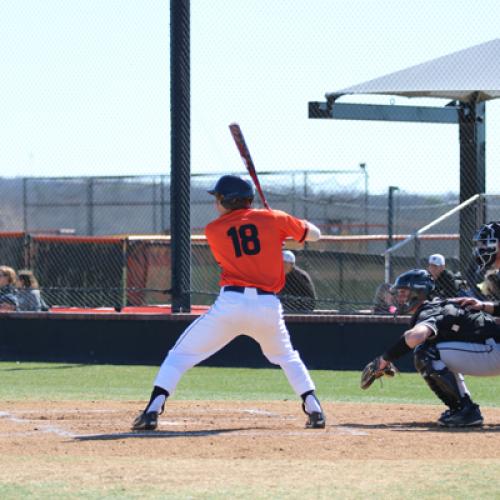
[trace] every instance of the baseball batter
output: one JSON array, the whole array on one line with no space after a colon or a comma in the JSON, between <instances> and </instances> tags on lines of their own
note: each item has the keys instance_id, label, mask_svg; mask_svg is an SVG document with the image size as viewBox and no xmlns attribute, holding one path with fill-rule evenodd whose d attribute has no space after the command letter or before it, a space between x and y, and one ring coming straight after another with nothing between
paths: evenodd
<instances>
[{"instance_id":1,"label":"baseball batter","mask_svg":"<svg viewBox=\"0 0 500 500\"><path fill-rule=\"evenodd\" d=\"M434 282L428 271L421 269L414 269L399 276L396 280L394 286L398 299L398 309L413 314L409 328L397 342L364 368L360 386L366 390L377 377L392 373L392 362L413 351L415 367L422 376L429 387L448 408L438 419L438 424L447 427L466 427L482 425L483 419L478 405L473 402L462 375L483 376L491 376L500 375L500 330L492 316L486 313L461 306L455 299L443 299L426 300L434 291Z\"/></svg>"},{"instance_id":2,"label":"baseball batter","mask_svg":"<svg viewBox=\"0 0 500 500\"><path fill-rule=\"evenodd\" d=\"M180 379L186 371L218 351L243 332L258 342L264 354L271 363L281 366L292 388L302 399L302 407L307 416L306 428L325 428L325 417L315 391L315 386L298 352L293 349L283 317L282 305L276 294L284 286L284 274L282 258L282 243L288 236L299 242L319 240L320 230L308 221L298 219L282 211L250 208L255 194L253 185L238 176L226 175L219 179L214 188L209 193L215 196L215 202L219 217L207 225L205 232L209 246L221 269L220 294L208 312L197 319L184 331L166 357L157 374L150 399L145 409L133 422L132 430L155 430L158 425L158 416L163 412L166 399L173 394Z\"/></svg>"}]
</instances>

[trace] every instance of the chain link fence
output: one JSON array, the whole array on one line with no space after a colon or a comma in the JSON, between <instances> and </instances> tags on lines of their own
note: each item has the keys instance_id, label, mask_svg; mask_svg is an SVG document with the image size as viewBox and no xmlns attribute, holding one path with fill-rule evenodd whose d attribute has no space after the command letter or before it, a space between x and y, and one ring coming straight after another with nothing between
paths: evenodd
<instances>
[{"instance_id":1,"label":"chain link fence","mask_svg":"<svg viewBox=\"0 0 500 500\"><path fill-rule=\"evenodd\" d=\"M45 300L50 306L85 307L120 307L170 303L171 269L169 181L168 176L108 178L0 179L0 190L14 183L19 194L19 202L8 207L19 232L2 232L0 238L0 262L16 269L28 268L33 270L40 283ZM416 238L386 255L387 248L396 245L457 206L457 198L453 195L430 197L390 190L386 195L371 195L368 190L366 168L350 170L262 173L261 181L271 206L310 220L322 229L323 239L319 242L300 245L290 242L285 245L296 254L296 265L311 275L316 291L315 310L342 311L371 310L377 286L388 280L387 255L391 256L389 279L412 267L426 267L428 255L439 252L446 256L449 270L460 273L459 224L461 211L453 213ZM193 304L210 305L218 292L218 269L202 234L204 226L216 216L212 197L207 192L216 182L218 174L192 176L192 217L191 292ZM500 218L500 199L497 195L480 197L468 208L474 211L475 224L479 225L483 214L492 219Z\"/></svg>"},{"instance_id":2,"label":"chain link fence","mask_svg":"<svg viewBox=\"0 0 500 500\"><path fill-rule=\"evenodd\" d=\"M8 30L2 32L4 80L0 100L4 126L0 135L0 265L34 270L47 304L74 307L118 307L172 302L172 249L170 236L178 231L174 251L184 244L186 228L191 235L191 304L211 304L217 293L219 271L202 235L205 225L217 215L209 193L220 174L246 172L227 128L233 120L241 123L270 206L309 220L322 229L321 242L286 246L296 254L296 265L309 273L316 289L315 310L342 311L370 310L378 286L410 267L425 267L428 254L443 253L450 269L472 282L480 279L471 268L470 241L475 228L485 220L500 218L496 199L486 185L497 186L499 99L485 102L481 67L492 69L487 52L459 60L441 73L435 71L429 84L447 96L450 90L437 85L457 70L457 87L461 74L478 78L478 87L457 98L426 99L384 95L343 95L335 104L382 104L393 110L413 105L427 107L426 117L446 110L447 121L426 123L417 109L412 122L311 119L309 104L327 100L326 95L446 56L497 38L498 30L493 2L457 3L444 14L440 2L362 9L354 2L290 2L285 10L278 2L168 2L153 0L147 4L125 0L118 11L110 2L95 2L89 9L84 2L40 2L39 9L22 9L22 2L8 2L3 13ZM483 192L489 195L442 220L386 257L386 250L440 218L472 196ZM171 214L186 214L190 207L190 220L181 220L171 228ZM170 172L182 173L172 197ZM174 265L174 275L189 268ZM439 43L429 36L424 33L439 33ZM183 272L175 283L187 281Z\"/></svg>"}]
</instances>

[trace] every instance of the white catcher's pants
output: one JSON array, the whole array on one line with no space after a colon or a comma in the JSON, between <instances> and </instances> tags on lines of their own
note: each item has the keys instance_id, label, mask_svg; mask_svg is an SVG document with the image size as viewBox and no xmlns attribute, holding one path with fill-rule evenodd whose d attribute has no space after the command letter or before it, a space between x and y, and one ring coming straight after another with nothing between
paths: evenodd
<instances>
[{"instance_id":1,"label":"white catcher's pants","mask_svg":"<svg viewBox=\"0 0 500 500\"><path fill-rule=\"evenodd\" d=\"M283 317L282 305L275 295L258 295L255 288L245 288L244 293L226 291L222 289L216 301L209 311L194 321L181 335L163 362L156 377L155 384L173 394L182 375L189 369L214 354L236 337L242 334L248 335L259 343L263 353L270 362L281 366L289 382L296 394L300 395L316 388L298 352L293 349Z\"/></svg>"},{"instance_id":2,"label":"white catcher's pants","mask_svg":"<svg viewBox=\"0 0 500 500\"><path fill-rule=\"evenodd\" d=\"M439 342L435 345L439 351L441 360L432 362L435 369L441 369L445 366L454 373L461 395L470 394L468 389L465 383L463 375L482 376L496 376L500 375L500 344L497 344L493 339L489 339L484 343L479 343L456 341Z\"/></svg>"}]
</instances>

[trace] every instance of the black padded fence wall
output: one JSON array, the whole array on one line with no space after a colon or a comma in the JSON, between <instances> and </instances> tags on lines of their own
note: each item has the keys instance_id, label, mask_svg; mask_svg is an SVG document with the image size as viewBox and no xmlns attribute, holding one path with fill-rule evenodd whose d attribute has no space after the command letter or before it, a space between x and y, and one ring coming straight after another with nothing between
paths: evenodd
<instances>
[{"instance_id":1,"label":"black padded fence wall","mask_svg":"<svg viewBox=\"0 0 500 500\"><path fill-rule=\"evenodd\" d=\"M0 321L0 359L4 360L120 364L159 365L180 334L193 320L194 316L186 314L184 318L153 319L123 314L108 315L113 319L73 317L69 316L60 317L50 316L51 313L26 315L15 313L10 315L4 314ZM406 328L400 317L397 322L392 318L334 317L329 321L307 321L306 317L288 316L287 323L293 343L309 368L327 370L361 370L368 361L383 351L385 347L396 340ZM257 343L248 337L240 336L222 350L204 362L203 366L240 367L264 368L272 366L263 355ZM413 370L412 358L408 356L397 363L400 369L406 371Z\"/></svg>"}]
</instances>

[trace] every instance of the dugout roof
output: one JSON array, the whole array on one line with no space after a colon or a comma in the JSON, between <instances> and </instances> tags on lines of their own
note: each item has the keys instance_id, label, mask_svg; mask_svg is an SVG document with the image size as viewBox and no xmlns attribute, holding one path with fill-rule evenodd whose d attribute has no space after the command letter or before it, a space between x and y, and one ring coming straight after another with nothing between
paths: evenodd
<instances>
[{"instance_id":1,"label":"dugout roof","mask_svg":"<svg viewBox=\"0 0 500 500\"><path fill-rule=\"evenodd\" d=\"M425 62L372 80L330 93L326 94L327 99L333 97L349 94L385 94L412 97L426 97L445 98L465 102L473 101L478 102L493 99L500 97L500 39L496 39Z\"/></svg>"},{"instance_id":2,"label":"dugout roof","mask_svg":"<svg viewBox=\"0 0 500 500\"><path fill-rule=\"evenodd\" d=\"M314 119L323 118L329 119L406 121L426 123L456 123L459 128L460 156L460 203L464 203L478 194L486 192L485 159L486 144L485 123L485 101L500 97L500 38L456 52L356 85L325 94L327 102L309 102L309 117ZM345 95L387 95L451 99L444 107L427 106L378 105L355 103L339 103L338 99ZM460 215L460 259L462 274L473 283L474 277L470 273L473 268L472 247L472 237L478 222L471 210L461 210ZM478 218L484 223L486 215L484 208ZM390 266L386 267L386 281L390 281Z\"/></svg>"}]
</instances>

